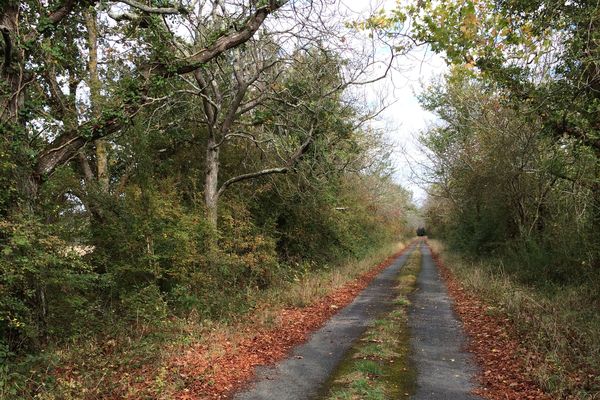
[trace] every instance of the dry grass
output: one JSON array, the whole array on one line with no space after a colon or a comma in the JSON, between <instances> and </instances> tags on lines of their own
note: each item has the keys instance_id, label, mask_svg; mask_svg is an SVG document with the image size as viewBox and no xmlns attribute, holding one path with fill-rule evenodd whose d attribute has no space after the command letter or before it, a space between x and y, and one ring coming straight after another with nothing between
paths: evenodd
<instances>
[{"instance_id":1,"label":"dry grass","mask_svg":"<svg viewBox=\"0 0 600 400\"><path fill-rule=\"evenodd\" d=\"M244 316L232 323L204 321L200 324L193 320L188 321L187 331L191 337L200 342L207 340L216 333L228 337L239 336L241 331L247 330L246 322L251 324L253 328L262 327L272 327L276 322L276 316L282 308L291 307L302 307L310 304L336 290L368 271L391 255L401 251L406 247L408 242L397 242L385 246L374 251L368 256L360 260L352 260L335 268L306 274L298 279L264 291L253 293L255 305L251 321ZM189 342L185 341L186 347Z\"/></svg>"},{"instance_id":2,"label":"dry grass","mask_svg":"<svg viewBox=\"0 0 600 400\"><path fill-rule=\"evenodd\" d=\"M110 341L90 341L74 343L66 348L57 349L53 354L55 365L61 365L62 373L49 378L55 381L54 389L36 397L44 400L94 398L143 398L170 399L169 394L177 391L181 383L171 377L166 366L173 357L197 346L204 346L208 349L207 356L224 353L225 349L217 343L236 343L243 338L250 337L257 329L268 329L276 326L279 311L284 308L306 305L333 292L377 265L391 255L406 247L406 243L393 243L376 250L362 260L350 260L343 264L322 271L306 273L293 282L286 282L267 290L248 293L249 301L256 306L247 314L235 314L227 321L202 320L192 313L186 318L170 317L169 321L142 338L116 334ZM5 397L0 390L0 399Z\"/></svg>"},{"instance_id":3,"label":"dry grass","mask_svg":"<svg viewBox=\"0 0 600 400\"><path fill-rule=\"evenodd\" d=\"M289 283L259 295L262 297L261 302L278 307L285 306L305 306L312 303L317 299L325 296L329 293L341 287L348 282L353 280L384 260L391 255L403 250L408 245L404 242L398 242L379 249L364 259L351 261L334 269L308 274L297 281Z\"/></svg>"},{"instance_id":4,"label":"dry grass","mask_svg":"<svg viewBox=\"0 0 600 400\"><path fill-rule=\"evenodd\" d=\"M430 239L429 244L435 252L442 254L445 263L459 280L465 289L475 294L488 305L489 312L507 315L513 322L520 341L531 354L526 361L531 372L531 376L541 387L558 398L583 399L600 399L600 311L592 299L592 290L585 286L574 287L568 286L546 290L522 285L504 271L500 263L480 261L476 262L467 260L449 252L441 253L444 249L442 243Z\"/></svg>"}]
</instances>

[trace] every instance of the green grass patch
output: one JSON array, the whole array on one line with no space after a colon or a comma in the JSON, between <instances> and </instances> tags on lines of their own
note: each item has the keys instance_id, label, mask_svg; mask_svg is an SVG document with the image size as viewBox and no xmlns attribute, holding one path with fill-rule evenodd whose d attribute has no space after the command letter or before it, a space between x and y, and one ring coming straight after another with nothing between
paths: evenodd
<instances>
[{"instance_id":1,"label":"green grass patch","mask_svg":"<svg viewBox=\"0 0 600 400\"><path fill-rule=\"evenodd\" d=\"M374 322L373 326L364 333L331 377L321 398L323 400L365 400L408 399L410 395L414 393L416 378L416 372L410 362L410 334L407 324L407 313L410 303L407 297L415 288L416 280L421 264L420 250L416 249L402 268L398 278L398 296L393 305L394 309Z\"/></svg>"}]
</instances>

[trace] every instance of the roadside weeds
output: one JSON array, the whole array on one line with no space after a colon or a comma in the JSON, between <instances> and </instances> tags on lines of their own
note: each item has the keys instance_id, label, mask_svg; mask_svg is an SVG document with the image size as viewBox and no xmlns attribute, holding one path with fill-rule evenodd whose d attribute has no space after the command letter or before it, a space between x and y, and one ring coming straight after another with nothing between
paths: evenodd
<instances>
[{"instance_id":1,"label":"roadside weeds","mask_svg":"<svg viewBox=\"0 0 600 400\"><path fill-rule=\"evenodd\" d=\"M521 296L517 293L522 289L505 277L498 277L481 270L475 265L463 266L464 261L457 257L452 257L450 262L446 263L441 243L434 241L429 241L433 256L441 271L455 304L455 310L462 320L465 330L470 338L469 349L475 356L482 369L482 374L477 378L483 386L475 392L481 396L492 400L549 399L553 398L568 399L600 399L600 394L583 388L583 378L592 381L587 384L593 386L593 380L597 379L597 372L581 370L582 377L567 376L557 368L557 361L552 353L544 351L542 332L530 332L536 326L528 325L531 321L524 321L523 318L540 317L539 315L515 314L510 306L526 310L535 299ZM499 279L504 280L500 286ZM581 389L576 388L578 382ZM501 286L502 290L496 290Z\"/></svg>"},{"instance_id":2,"label":"roadside weeds","mask_svg":"<svg viewBox=\"0 0 600 400\"><path fill-rule=\"evenodd\" d=\"M201 319L193 313L187 317L171 317L159 325L148 325L140 331L139 337L115 332L115 336L102 340L74 342L67 347L48 351L52 359L48 370L40 372L50 383L37 379L34 383L40 386L39 400L112 399L223 399L251 377L255 366L271 362L285 356L288 349L299 342L353 298L380 271L407 247L407 241L384 244L361 259L350 259L346 262L317 271L300 273L295 280L278 284L269 289L246 293L249 304L255 304L251 311L235 313L220 321Z\"/></svg>"},{"instance_id":3,"label":"roadside weeds","mask_svg":"<svg viewBox=\"0 0 600 400\"><path fill-rule=\"evenodd\" d=\"M227 398L250 381L257 366L271 364L284 358L292 347L305 341L312 332L317 329L339 310L351 302L365 286L407 248L404 244L398 244L357 263L351 263L339 269L309 276L305 279L267 293L252 314L233 324L217 327L203 335L202 339L191 345L186 345L182 354L166 361L168 387L161 388L161 399L216 399Z\"/></svg>"}]
</instances>

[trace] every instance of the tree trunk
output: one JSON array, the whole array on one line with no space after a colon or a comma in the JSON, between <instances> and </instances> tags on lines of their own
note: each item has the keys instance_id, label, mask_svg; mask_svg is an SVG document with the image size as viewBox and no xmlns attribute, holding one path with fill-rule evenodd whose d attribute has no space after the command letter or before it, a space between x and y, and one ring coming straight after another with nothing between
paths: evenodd
<instances>
[{"instance_id":1,"label":"tree trunk","mask_svg":"<svg viewBox=\"0 0 600 400\"><path fill-rule=\"evenodd\" d=\"M97 68L98 62L98 54L97 45L98 41L97 18L96 12L93 6L84 13L88 37L88 43L89 53L88 64L90 96L93 117L98 118L101 112L101 84ZM101 191L105 193L108 192L109 186L107 144L104 139L98 139L94 141L95 147L97 180Z\"/></svg>"},{"instance_id":2,"label":"tree trunk","mask_svg":"<svg viewBox=\"0 0 600 400\"><path fill-rule=\"evenodd\" d=\"M97 170L97 177L100 189L102 192L107 193L109 188L108 161L107 150L107 145L105 139L99 139L95 141L96 152Z\"/></svg>"},{"instance_id":3,"label":"tree trunk","mask_svg":"<svg viewBox=\"0 0 600 400\"><path fill-rule=\"evenodd\" d=\"M206 170L205 177L204 194L207 217L207 219L212 228L217 229L218 219L218 196L219 198L218 187L219 159L219 147L216 146L216 142L214 138L209 138L206 156Z\"/></svg>"},{"instance_id":4,"label":"tree trunk","mask_svg":"<svg viewBox=\"0 0 600 400\"><path fill-rule=\"evenodd\" d=\"M6 5L0 6L0 29L2 36L2 67L0 71L0 81L4 82L2 90L0 93L0 123L10 125L19 125L19 111L23 107L25 96L25 91L24 84L31 77L22 69L23 51L17 45L17 39L19 11L19 2L13 1L8 1Z\"/></svg>"},{"instance_id":5,"label":"tree trunk","mask_svg":"<svg viewBox=\"0 0 600 400\"><path fill-rule=\"evenodd\" d=\"M15 204L15 207L22 207L24 206L26 210L30 212L34 212L36 208L41 181L35 176L29 176L23 177L20 181L19 190L22 197L23 203L19 203Z\"/></svg>"}]
</instances>

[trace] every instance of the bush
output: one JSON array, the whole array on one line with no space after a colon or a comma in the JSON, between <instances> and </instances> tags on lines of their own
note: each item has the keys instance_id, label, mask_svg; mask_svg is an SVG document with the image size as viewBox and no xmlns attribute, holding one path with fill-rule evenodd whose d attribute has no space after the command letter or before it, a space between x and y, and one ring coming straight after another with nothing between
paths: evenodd
<instances>
[{"instance_id":1,"label":"bush","mask_svg":"<svg viewBox=\"0 0 600 400\"><path fill-rule=\"evenodd\" d=\"M2 249L0 255L0 341L12 351L35 348L51 337L68 337L74 334L86 332L88 321L73 317L88 314L93 306L93 300L87 296L93 291L97 276L87 262L74 250L73 246L59 238L52 228L29 216L25 216L13 221L0 221L0 238L2 238Z\"/></svg>"}]
</instances>

